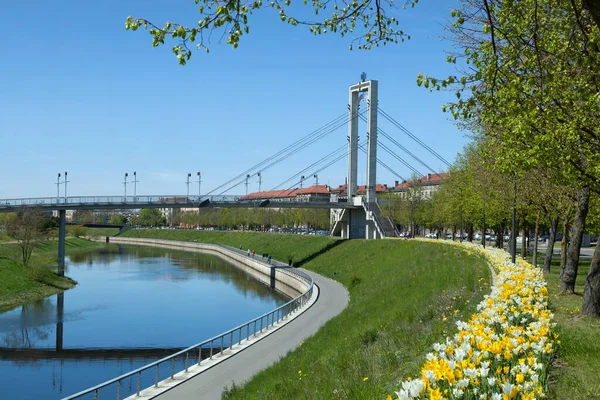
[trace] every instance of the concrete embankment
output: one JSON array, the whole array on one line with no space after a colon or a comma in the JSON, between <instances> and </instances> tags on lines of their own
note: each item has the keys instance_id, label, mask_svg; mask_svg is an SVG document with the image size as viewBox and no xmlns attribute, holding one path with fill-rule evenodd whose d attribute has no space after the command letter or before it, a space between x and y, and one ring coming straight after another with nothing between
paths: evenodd
<instances>
[{"instance_id":1,"label":"concrete embankment","mask_svg":"<svg viewBox=\"0 0 600 400\"><path fill-rule=\"evenodd\" d=\"M248 257L246 252L231 248L219 245L204 243L155 239L110 237L110 243L117 244L125 244L153 246L193 252L213 254L218 256L229 262L261 282L276 289L291 298L295 298L308 290L309 288L306 282L293 276L293 268L289 268L285 265L276 261L269 265L261 256ZM290 269L287 273L283 270Z\"/></svg>"},{"instance_id":2,"label":"concrete embankment","mask_svg":"<svg viewBox=\"0 0 600 400\"><path fill-rule=\"evenodd\" d=\"M247 346L245 346L231 355L226 355L220 362L205 366L200 373L190 374L178 373L173 380L168 379L160 383L160 390L147 389L142 392L140 398L146 399L157 398L163 400L204 399L220 399L223 391L234 384L239 385L249 380L257 373L267 368L298 347L305 340L316 333L325 323L343 311L348 306L349 298L347 290L340 283L309 271L301 270L313 278L318 299L312 299L310 307L267 334L260 335ZM271 271L265 268L260 258L252 259L244 252L216 245L190 242L179 242L164 240L123 238L110 238L113 243L160 246L190 251L198 251L219 253L226 258L233 259L258 273L263 275L263 282L271 284ZM306 290L300 280L292 279L276 269L278 283L280 278L284 285L298 292ZM274 265L283 267L284 265L273 260Z\"/></svg>"}]
</instances>

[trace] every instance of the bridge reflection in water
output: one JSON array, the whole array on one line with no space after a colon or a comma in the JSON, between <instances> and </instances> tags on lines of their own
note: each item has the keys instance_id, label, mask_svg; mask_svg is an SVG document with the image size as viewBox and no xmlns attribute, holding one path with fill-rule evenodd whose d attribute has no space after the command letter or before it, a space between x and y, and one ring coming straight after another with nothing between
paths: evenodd
<instances>
[{"instance_id":1,"label":"bridge reflection in water","mask_svg":"<svg viewBox=\"0 0 600 400\"><path fill-rule=\"evenodd\" d=\"M188 253L171 250L110 245L96 251L72 255L66 269L66 274L79 282L77 287L64 293L0 314L0 380L2 384L0 399L58 399L164 357L273 309L287 299L215 256ZM211 348L203 348L203 358L210 356ZM215 354L220 349L212 349Z\"/></svg>"}]
</instances>

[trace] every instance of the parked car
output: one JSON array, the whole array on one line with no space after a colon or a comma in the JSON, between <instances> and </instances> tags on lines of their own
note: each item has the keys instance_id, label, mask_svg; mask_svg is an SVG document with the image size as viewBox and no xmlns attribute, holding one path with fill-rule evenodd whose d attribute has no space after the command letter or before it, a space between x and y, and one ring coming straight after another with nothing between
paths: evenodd
<instances>
[{"instance_id":1,"label":"parked car","mask_svg":"<svg viewBox=\"0 0 600 400\"><path fill-rule=\"evenodd\" d=\"M451 239L453 238L452 234L449 233L445 235L446 240L447 239Z\"/></svg>"},{"instance_id":2,"label":"parked car","mask_svg":"<svg viewBox=\"0 0 600 400\"><path fill-rule=\"evenodd\" d=\"M437 239L437 234L433 233L429 233L425 235L425 238L433 239Z\"/></svg>"}]
</instances>

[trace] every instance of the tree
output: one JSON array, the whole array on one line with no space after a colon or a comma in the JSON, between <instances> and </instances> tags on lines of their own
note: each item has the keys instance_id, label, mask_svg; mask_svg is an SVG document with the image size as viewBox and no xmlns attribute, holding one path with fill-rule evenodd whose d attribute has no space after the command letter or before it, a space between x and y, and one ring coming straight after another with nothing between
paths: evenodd
<instances>
[{"instance_id":1,"label":"tree","mask_svg":"<svg viewBox=\"0 0 600 400\"><path fill-rule=\"evenodd\" d=\"M516 2L497 0L465 0L461 9L453 12L454 22L450 29L470 68L461 75L439 80L419 75L417 83L433 89L455 88L458 100L447 106L461 125L475 130L493 144L498 156L494 163L498 169L517 174L539 167L553 172L560 184L571 186L578 190L578 207L571 229L571 244L566 265L561 275L561 289L573 292L577 273L580 245L587 213L590 192L600 193L600 127L597 122L600 118L600 77L597 73L597 66L600 62L599 29L591 1L569 0L555 0L543 3L538 0L527 0ZM448 61L455 63L458 57L457 53L448 57Z\"/></svg>"},{"instance_id":2,"label":"tree","mask_svg":"<svg viewBox=\"0 0 600 400\"><path fill-rule=\"evenodd\" d=\"M73 219L72 217L73 222L77 222L82 224L93 223L95 222L95 217L93 212L89 210L78 210L73 213Z\"/></svg>"},{"instance_id":3,"label":"tree","mask_svg":"<svg viewBox=\"0 0 600 400\"><path fill-rule=\"evenodd\" d=\"M127 222L127 218L123 215L112 215L110 218L109 222L110 224L119 225L125 225Z\"/></svg>"},{"instance_id":4,"label":"tree","mask_svg":"<svg viewBox=\"0 0 600 400\"><path fill-rule=\"evenodd\" d=\"M166 219L158 209L142 209L139 214L139 216L136 220L138 224L146 226L161 226L166 224Z\"/></svg>"},{"instance_id":5,"label":"tree","mask_svg":"<svg viewBox=\"0 0 600 400\"><path fill-rule=\"evenodd\" d=\"M143 18L127 17L125 24L125 29L135 31L142 26L151 34L153 47L164 44L166 39L171 38L178 42L172 49L181 65L185 65L192 53L189 45L196 42L196 48L210 52L206 40L214 31L223 30L222 35L227 37L227 43L236 49L242 37L250 32L249 22L255 12L265 9L275 9L280 20L293 26L301 25L308 26L310 32L317 35L333 32L345 37L350 34L356 35L350 45L350 49L370 50L374 46L385 45L389 43L396 43L411 38L398 28L399 22L393 12L397 5L391 0L358 0L349 2L341 1L330 2L317 0L310 3L315 16L327 12L328 6L332 14L320 20L309 20L299 17L304 11L299 7L293 7L290 0L275 0L271 1L255 0L193 0L197 4L201 4L199 8L200 18L196 27L188 27L177 23L167 22L161 27ZM403 6L414 6L419 0L408 0Z\"/></svg>"},{"instance_id":6,"label":"tree","mask_svg":"<svg viewBox=\"0 0 600 400\"><path fill-rule=\"evenodd\" d=\"M47 215L38 210L23 210L17 213L15 217L7 221L7 232L10 237L16 240L21 250L21 256L23 264L27 266L31 258L32 253L34 249L41 246L46 239L48 230L47 225L49 218Z\"/></svg>"},{"instance_id":7,"label":"tree","mask_svg":"<svg viewBox=\"0 0 600 400\"><path fill-rule=\"evenodd\" d=\"M591 264L586 278L586 282L584 288L584 292L582 310L582 314L600 315L600 240L597 240ZM594 196L591 201L592 207L590 207L591 211L589 218L589 222L590 232L597 235L600 234L600 196Z\"/></svg>"},{"instance_id":8,"label":"tree","mask_svg":"<svg viewBox=\"0 0 600 400\"><path fill-rule=\"evenodd\" d=\"M69 225L67 231L68 233L75 237L82 237L86 236L87 232L87 228L82 225Z\"/></svg>"}]
</instances>

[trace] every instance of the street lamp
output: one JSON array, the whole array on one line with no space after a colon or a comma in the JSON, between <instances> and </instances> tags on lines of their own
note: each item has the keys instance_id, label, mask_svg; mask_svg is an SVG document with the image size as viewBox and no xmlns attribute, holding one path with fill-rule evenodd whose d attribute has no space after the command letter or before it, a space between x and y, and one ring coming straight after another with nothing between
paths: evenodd
<instances>
[{"instance_id":1,"label":"street lamp","mask_svg":"<svg viewBox=\"0 0 600 400\"><path fill-rule=\"evenodd\" d=\"M133 184L134 182L134 202L138 200L136 200L137 191L137 187L136 187L138 182L137 179L137 175L135 170L133 174L134 179Z\"/></svg>"},{"instance_id":2,"label":"street lamp","mask_svg":"<svg viewBox=\"0 0 600 400\"><path fill-rule=\"evenodd\" d=\"M248 180L250 177L249 173L248 175L247 173L245 181L246 191L246 197L248 194Z\"/></svg>"},{"instance_id":3,"label":"street lamp","mask_svg":"<svg viewBox=\"0 0 600 400\"><path fill-rule=\"evenodd\" d=\"M300 179L301 179L300 182L300 189L304 188L303 187L303 182L305 178L305 177L303 174Z\"/></svg>"},{"instance_id":4,"label":"street lamp","mask_svg":"<svg viewBox=\"0 0 600 400\"><path fill-rule=\"evenodd\" d=\"M261 192L262 181L262 177L261 172L258 172L258 180L259 188L259 192Z\"/></svg>"},{"instance_id":5,"label":"street lamp","mask_svg":"<svg viewBox=\"0 0 600 400\"><path fill-rule=\"evenodd\" d=\"M124 187L124 192L125 200L126 202L127 192L127 181L128 173L125 173L124 178L124 183L123 181Z\"/></svg>"},{"instance_id":6,"label":"street lamp","mask_svg":"<svg viewBox=\"0 0 600 400\"><path fill-rule=\"evenodd\" d=\"M61 173L58 173L57 181L56 186L57 184L57 202L60 196L59 190L59 186L61 183L60 181Z\"/></svg>"},{"instance_id":7,"label":"street lamp","mask_svg":"<svg viewBox=\"0 0 600 400\"><path fill-rule=\"evenodd\" d=\"M314 174L313 176L315 179L315 195L317 195L318 191L318 174Z\"/></svg>"},{"instance_id":8,"label":"street lamp","mask_svg":"<svg viewBox=\"0 0 600 400\"><path fill-rule=\"evenodd\" d=\"M187 197L189 197L189 186L191 174L192 173L188 173L187 176L186 187L187 185Z\"/></svg>"},{"instance_id":9,"label":"street lamp","mask_svg":"<svg viewBox=\"0 0 600 400\"><path fill-rule=\"evenodd\" d=\"M199 170L197 173L198 178L199 190L198 195L200 199L201 193L201 181L202 183L201 177L201 173Z\"/></svg>"},{"instance_id":10,"label":"street lamp","mask_svg":"<svg viewBox=\"0 0 600 400\"><path fill-rule=\"evenodd\" d=\"M64 190L65 194L64 196L65 198L65 204L67 201L67 183L69 183L69 181L67 179L67 173L65 170L64 177L64 181L63 181L65 185L65 192Z\"/></svg>"}]
</instances>

